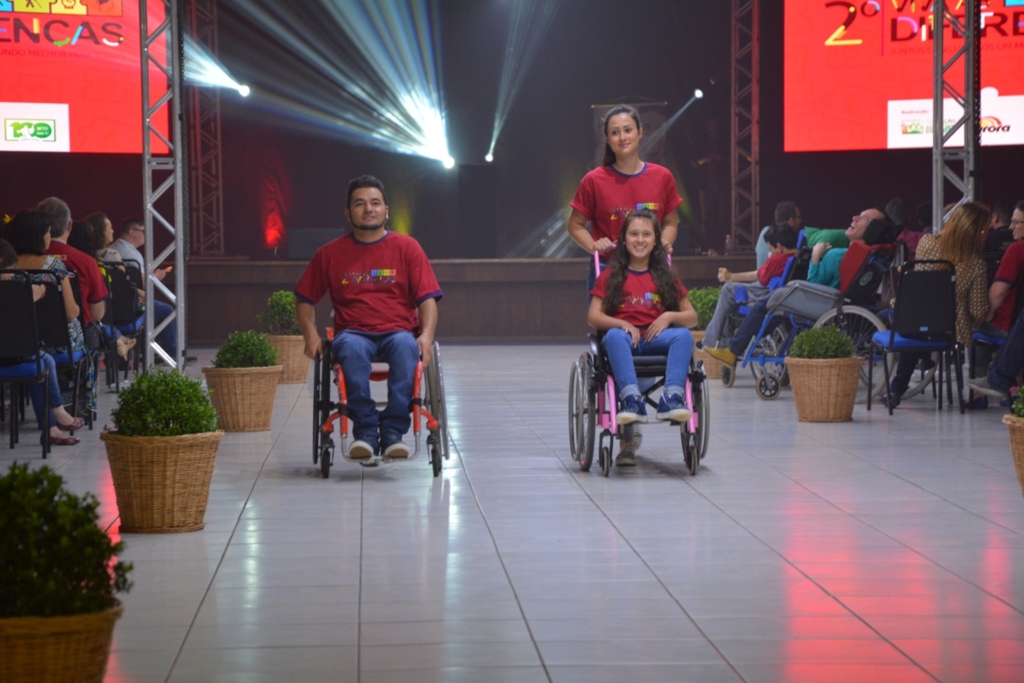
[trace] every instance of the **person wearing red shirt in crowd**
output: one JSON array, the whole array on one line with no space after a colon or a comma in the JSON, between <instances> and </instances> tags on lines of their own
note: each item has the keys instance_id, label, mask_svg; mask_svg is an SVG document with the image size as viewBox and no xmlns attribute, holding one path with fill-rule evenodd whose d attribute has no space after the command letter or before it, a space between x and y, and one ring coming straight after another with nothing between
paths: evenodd
<instances>
[{"instance_id":1,"label":"person wearing red shirt in crowd","mask_svg":"<svg viewBox=\"0 0 1024 683\"><path fill-rule=\"evenodd\" d=\"M354 230L326 244L316 252L295 289L297 319L305 339L305 354L312 359L321 351L321 339L316 328L314 305L327 293L331 298L335 336L331 351L344 373L354 439L348 454L351 459L366 460L378 454L391 458L408 457L410 450L401 440L411 426L410 410L416 364L421 358L425 366L430 362L437 319L437 302L443 295L426 256L416 239L387 229L388 210L382 182L367 174L349 182L346 215ZM388 403L379 414L369 386L371 362L376 356L388 364Z\"/></svg>"},{"instance_id":2,"label":"person wearing red shirt in crowd","mask_svg":"<svg viewBox=\"0 0 1024 683\"><path fill-rule=\"evenodd\" d=\"M84 324L88 325L92 320L101 320L105 311L105 302L110 297L105 282L93 257L69 246L67 242L72 224L71 212L67 204L57 197L50 197L39 202L37 209L46 215L50 221L51 243L46 253L60 259L77 278L83 305L82 315Z\"/></svg>"},{"instance_id":3,"label":"person wearing red shirt in crowd","mask_svg":"<svg viewBox=\"0 0 1024 683\"><path fill-rule=\"evenodd\" d=\"M665 380L656 416L659 420L682 422L690 419L691 412L684 403L683 394L693 348L693 338L688 328L697 324L697 315L687 297L687 290L671 270L655 213L641 209L626 216L608 267L598 278L592 291L587 323L598 330L606 332L601 342L615 378L620 401L617 421L621 426L646 421L646 409L633 362L633 355L667 355ZM616 459L616 466L635 466L635 450L622 449Z\"/></svg>"}]
</instances>

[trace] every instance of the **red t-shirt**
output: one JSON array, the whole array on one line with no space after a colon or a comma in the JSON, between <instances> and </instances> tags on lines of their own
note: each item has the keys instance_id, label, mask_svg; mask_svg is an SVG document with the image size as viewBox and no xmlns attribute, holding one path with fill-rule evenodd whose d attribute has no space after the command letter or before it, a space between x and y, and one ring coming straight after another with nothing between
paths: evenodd
<instances>
[{"instance_id":1,"label":"red t-shirt","mask_svg":"<svg viewBox=\"0 0 1024 683\"><path fill-rule=\"evenodd\" d=\"M1006 296L993 317L992 324L1001 329L1008 331L1013 323L1012 316L1018 294L1016 286L1021 270L1024 266L1024 241L1017 241L1008 247L1000 261L994 280L1008 284L1010 288Z\"/></svg>"},{"instance_id":2,"label":"red t-shirt","mask_svg":"<svg viewBox=\"0 0 1024 683\"><path fill-rule=\"evenodd\" d=\"M758 271L758 279L761 285L767 286L772 278L782 275L785 270L787 264L792 256L792 254L781 253L771 255Z\"/></svg>"},{"instance_id":3,"label":"red t-shirt","mask_svg":"<svg viewBox=\"0 0 1024 683\"><path fill-rule=\"evenodd\" d=\"M590 223L594 240L605 237L617 242L623 221L630 212L643 208L653 211L661 222L682 203L674 178L669 170L657 164L645 163L643 170L632 176L623 174L610 165L596 168L586 174L580 183L570 206L581 212Z\"/></svg>"},{"instance_id":4,"label":"red t-shirt","mask_svg":"<svg viewBox=\"0 0 1024 683\"><path fill-rule=\"evenodd\" d=\"M78 279L82 300L82 312L83 320L86 325L91 322L91 312L88 304L94 304L108 299L109 295L104 278L100 272L95 258L64 243L56 240L51 240L50 246L46 253L62 261L69 271L73 272Z\"/></svg>"},{"instance_id":5,"label":"red t-shirt","mask_svg":"<svg viewBox=\"0 0 1024 683\"><path fill-rule=\"evenodd\" d=\"M661 303L655 284L649 271L640 272L628 270L626 279L623 284L623 295L622 302L613 317L620 319L642 329L650 325L666 310ZM598 278L589 295L604 300L607 295L607 283L611 270L606 268ZM676 277L676 288L680 299L686 297L688 291Z\"/></svg>"},{"instance_id":6,"label":"red t-shirt","mask_svg":"<svg viewBox=\"0 0 1024 683\"><path fill-rule=\"evenodd\" d=\"M294 291L301 301L314 304L329 292L334 313L334 331L338 332L349 329L375 334L405 330L416 333L419 326L417 306L429 298L440 300L443 296L428 259L417 241L405 235L389 231L383 238L373 243L359 242L349 233L326 244L315 253Z\"/></svg>"}]
</instances>

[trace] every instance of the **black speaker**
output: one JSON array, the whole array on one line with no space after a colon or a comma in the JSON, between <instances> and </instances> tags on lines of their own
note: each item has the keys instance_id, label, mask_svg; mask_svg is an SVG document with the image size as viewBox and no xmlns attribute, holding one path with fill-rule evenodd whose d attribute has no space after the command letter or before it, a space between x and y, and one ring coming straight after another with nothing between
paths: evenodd
<instances>
[{"instance_id":1,"label":"black speaker","mask_svg":"<svg viewBox=\"0 0 1024 683\"><path fill-rule=\"evenodd\" d=\"M460 165L458 173L458 243L453 246L452 256L458 258L497 258L497 168L493 163L480 165Z\"/></svg>"}]
</instances>

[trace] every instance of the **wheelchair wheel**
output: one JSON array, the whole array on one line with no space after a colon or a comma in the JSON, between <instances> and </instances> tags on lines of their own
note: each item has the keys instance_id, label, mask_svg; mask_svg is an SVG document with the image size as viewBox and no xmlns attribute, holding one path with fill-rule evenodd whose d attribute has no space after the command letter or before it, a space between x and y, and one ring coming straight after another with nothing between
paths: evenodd
<instances>
[{"instance_id":1,"label":"wheelchair wheel","mask_svg":"<svg viewBox=\"0 0 1024 683\"><path fill-rule=\"evenodd\" d=\"M702 460L706 455L708 447L710 431L709 432L711 411L710 406L710 383L703 371L703 365L698 361L696 365L696 372L691 372L690 379L693 405L690 407L697 416L697 428L693 440L698 454L698 458Z\"/></svg>"},{"instance_id":2,"label":"wheelchair wheel","mask_svg":"<svg viewBox=\"0 0 1024 683\"><path fill-rule=\"evenodd\" d=\"M730 388L734 385L735 377L735 366L723 364L721 370L721 379L722 383L725 387Z\"/></svg>"},{"instance_id":3,"label":"wheelchair wheel","mask_svg":"<svg viewBox=\"0 0 1024 683\"><path fill-rule=\"evenodd\" d=\"M318 463L320 452L320 448L321 434L320 429L323 420L321 403L322 399L323 388L321 378L321 366L323 362L321 355L318 354L314 361L313 407L312 442L312 455L314 466Z\"/></svg>"},{"instance_id":4,"label":"wheelchair wheel","mask_svg":"<svg viewBox=\"0 0 1024 683\"><path fill-rule=\"evenodd\" d=\"M582 441L584 417L583 412L583 401L581 395L581 382L579 362L575 360L571 367L569 384L568 405L568 423L570 455L574 461L579 461L582 450Z\"/></svg>"},{"instance_id":5,"label":"wheelchair wheel","mask_svg":"<svg viewBox=\"0 0 1024 683\"><path fill-rule=\"evenodd\" d=\"M612 456L610 446L601 446L599 454L599 463L602 473L606 477L610 475Z\"/></svg>"},{"instance_id":6,"label":"wheelchair wheel","mask_svg":"<svg viewBox=\"0 0 1024 683\"><path fill-rule=\"evenodd\" d=\"M781 381L771 372L764 372L755 386L756 391L759 397L764 400L773 400L778 397L781 389Z\"/></svg>"},{"instance_id":7,"label":"wheelchair wheel","mask_svg":"<svg viewBox=\"0 0 1024 683\"><path fill-rule=\"evenodd\" d=\"M593 461L596 426L596 389L594 385L594 370L592 357L585 352L573 366L570 389L570 444L573 448L573 459L579 462L580 469L585 472L591 468Z\"/></svg>"},{"instance_id":8,"label":"wheelchair wheel","mask_svg":"<svg viewBox=\"0 0 1024 683\"><path fill-rule=\"evenodd\" d=\"M815 322L814 327L829 325L837 326L845 333L853 338L856 352L864 361L860 374L860 386L856 400L857 403L865 403L868 395L868 387L869 363L874 365L871 371L874 377L874 386L870 388L873 397L881 394L886 388L886 380L884 373L882 355L872 349L871 339L874 333L886 329L884 324L873 312L858 306L843 306L841 317L838 309L833 309L825 314Z\"/></svg>"},{"instance_id":9,"label":"wheelchair wheel","mask_svg":"<svg viewBox=\"0 0 1024 683\"><path fill-rule=\"evenodd\" d=\"M680 428L680 432L684 461L688 471L691 475L695 475L699 466L700 458L698 438L696 434L691 433L685 422Z\"/></svg>"},{"instance_id":10,"label":"wheelchair wheel","mask_svg":"<svg viewBox=\"0 0 1024 683\"><path fill-rule=\"evenodd\" d=\"M432 347L432 360L425 373L426 377L425 402L432 416L436 419L438 426L436 430L431 431L427 438L427 443L434 477L438 476L442 466L442 460L450 459L450 447L442 364L439 344L435 341Z\"/></svg>"},{"instance_id":11,"label":"wheelchair wheel","mask_svg":"<svg viewBox=\"0 0 1024 683\"><path fill-rule=\"evenodd\" d=\"M319 453L321 476L325 479L329 478L330 469L333 462L333 444L328 441L320 450L320 455Z\"/></svg>"}]
</instances>

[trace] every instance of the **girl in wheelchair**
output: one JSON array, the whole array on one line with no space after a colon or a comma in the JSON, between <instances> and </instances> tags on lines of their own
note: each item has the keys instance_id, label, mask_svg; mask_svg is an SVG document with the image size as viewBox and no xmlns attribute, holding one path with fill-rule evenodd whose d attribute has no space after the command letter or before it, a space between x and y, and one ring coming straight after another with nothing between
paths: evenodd
<instances>
[{"instance_id":1,"label":"girl in wheelchair","mask_svg":"<svg viewBox=\"0 0 1024 683\"><path fill-rule=\"evenodd\" d=\"M590 293L592 297L588 314L588 324L604 333L601 343L616 382L620 405L616 420L619 426L646 421L646 409L633 361L633 356L667 356L665 381L656 416L659 420L681 422L688 421L692 415L683 398L693 347L692 335L687 328L697 325L697 315L687 297L687 290L670 268L667 253L661 241L661 231L655 214L647 209L631 212L625 220L608 267L601 273Z\"/></svg>"}]
</instances>

